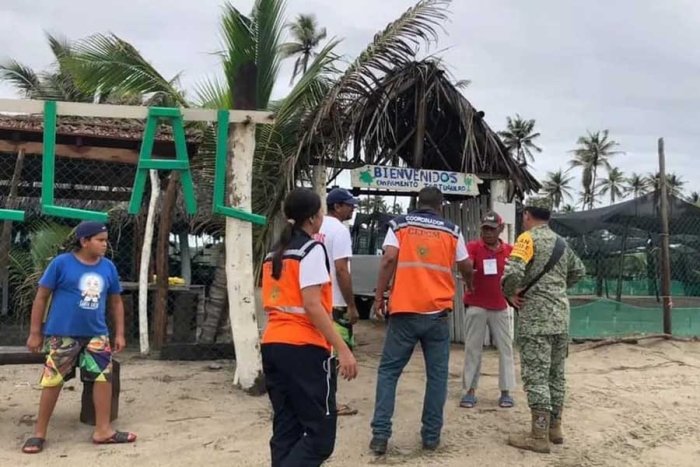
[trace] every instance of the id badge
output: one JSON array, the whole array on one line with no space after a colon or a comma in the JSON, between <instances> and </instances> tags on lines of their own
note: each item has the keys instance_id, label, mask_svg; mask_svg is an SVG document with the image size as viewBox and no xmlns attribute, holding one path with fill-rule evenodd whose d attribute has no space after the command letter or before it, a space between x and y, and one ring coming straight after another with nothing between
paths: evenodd
<instances>
[{"instance_id":1,"label":"id badge","mask_svg":"<svg viewBox=\"0 0 700 467\"><path fill-rule=\"evenodd\" d=\"M497 267L497 260L495 259L487 259L483 260L483 274L488 276L489 275L497 275L498 272Z\"/></svg>"}]
</instances>

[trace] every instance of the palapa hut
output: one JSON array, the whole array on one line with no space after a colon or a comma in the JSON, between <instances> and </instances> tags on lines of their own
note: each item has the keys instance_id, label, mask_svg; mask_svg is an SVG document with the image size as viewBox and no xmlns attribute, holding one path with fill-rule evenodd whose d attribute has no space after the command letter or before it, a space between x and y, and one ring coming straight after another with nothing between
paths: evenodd
<instances>
[{"instance_id":1,"label":"palapa hut","mask_svg":"<svg viewBox=\"0 0 700 467\"><path fill-rule=\"evenodd\" d=\"M512 240L515 233L515 199L540 189L540 185L528 170L516 162L497 135L486 122L484 112L476 109L460 92L461 85L454 84L437 59L396 63L390 54L362 67L351 67L329 92L325 101L309 118L304 138L306 145L300 153L304 165L320 165L334 168L338 171L369 165L380 165L472 173L484 181L479 187L480 196L470 198L446 197L451 201L444 213L461 226L466 238L478 237L480 219L485 210L496 209L504 216L508 225L508 236ZM453 317L453 340L463 341L462 310L457 309ZM395 196L391 191L356 189L357 194ZM347 161L342 156L350 146L352 155ZM461 306L461 296L457 296L456 305Z\"/></svg>"},{"instance_id":2,"label":"palapa hut","mask_svg":"<svg viewBox=\"0 0 700 467\"><path fill-rule=\"evenodd\" d=\"M409 62L404 67L388 68L383 77L373 82L358 82L356 78L349 79L339 91L329 93L329 98L310 119L305 136L307 143L300 156L307 165L321 164L339 170L370 165L386 165L472 173L486 182L480 185L481 199L456 200L472 206L471 210L456 209L451 213L467 232L472 231L471 226L479 218L477 203L483 210L491 207L492 181L501 180L504 188L501 193L495 195L500 203L510 203L515 197L522 198L525 193L539 191L540 184L527 169L516 162L497 135L486 122L484 112L476 110L449 78L440 61L435 59ZM355 190L359 193L393 196L394 192L363 190ZM348 161L338 157L351 145L353 154Z\"/></svg>"}]
</instances>

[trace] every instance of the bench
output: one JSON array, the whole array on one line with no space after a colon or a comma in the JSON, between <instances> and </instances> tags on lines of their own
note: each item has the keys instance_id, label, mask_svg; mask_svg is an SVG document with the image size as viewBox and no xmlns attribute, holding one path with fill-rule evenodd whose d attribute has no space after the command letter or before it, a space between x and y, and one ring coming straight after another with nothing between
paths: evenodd
<instances>
[{"instance_id":1,"label":"bench","mask_svg":"<svg viewBox=\"0 0 700 467\"><path fill-rule=\"evenodd\" d=\"M5 365L14 365L43 364L45 361L45 354L41 353L33 353L24 347L4 347L0 346L0 366ZM81 402L80 422L93 426L95 425L95 418L93 396L92 397L94 383L84 381ZM112 380L111 421L116 420L118 416L120 385L120 363L115 359L113 359Z\"/></svg>"}]
</instances>

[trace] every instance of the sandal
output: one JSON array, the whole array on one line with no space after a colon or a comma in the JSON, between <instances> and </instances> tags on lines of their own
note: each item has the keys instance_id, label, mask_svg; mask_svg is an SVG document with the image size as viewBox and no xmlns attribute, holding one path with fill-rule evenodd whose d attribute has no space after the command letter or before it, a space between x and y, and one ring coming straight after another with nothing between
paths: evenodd
<instances>
[{"instance_id":1,"label":"sandal","mask_svg":"<svg viewBox=\"0 0 700 467\"><path fill-rule=\"evenodd\" d=\"M473 394L465 394L460 401L460 407L467 408L474 408L477 403L477 399L475 395Z\"/></svg>"},{"instance_id":2,"label":"sandal","mask_svg":"<svg viewBox=\"0 0 700 467\"><path fill-rule=\"evenodd\" d=\"M120 444L131 443L135 441L137 437L134 433L116 431L112 436L104 440L98 441L93 438L93 443L98 445L113 444Z\"/></svg>"},{"instance_id":3,"label":"sandal","mask_svg":"<svg viewBox=\"0 0 700 467\"><path fill-rule=\"evenodd\" d=\"M515 404L514 399L509 395L502 395L499 399L499 407L504 408L512 408Z\"/></svg>"},{"instance_id":4,"label":"sandal","mask_svg":"<svg viewBox=\"0 0 700 467\"><path fill-rule=\"evenodd\" d=\"M22 448L23 453L28 454L37 454L42 452L44 448L45 439L36 437L31 438L27 439ZM35 449L28 449L33 448Z\"/></svg>"},{"instance_id":5,"label":"sandal","mask_svg":"<svg viewBox=\"0 0 700 467\"><path fill-rule=\"evenodd\" d=\"M351 408L349 405L340 405L337 409L336 413L338 417L339 416L348 416L355 415L359 412L357 411L359 410Z\"/></svg>"}]
</instances>

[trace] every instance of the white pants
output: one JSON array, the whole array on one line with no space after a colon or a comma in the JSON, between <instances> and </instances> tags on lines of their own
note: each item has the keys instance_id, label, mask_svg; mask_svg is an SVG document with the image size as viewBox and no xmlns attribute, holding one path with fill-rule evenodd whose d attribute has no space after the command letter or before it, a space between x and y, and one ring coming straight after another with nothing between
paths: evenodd
<instances>
[{"instance_id":1,"label":"white pants","mask_svg":"<svg viewBox=\"0 0 700 467\"><path fill-rule=\"evenodd\" d=\"M475 307L469 307L466 312L465 347L465 353L462 385L464 390L477 389L481 367L482 355L487 327L491 330L495 345L499 352L499 386L501 391L511 391L515 389L515 380L512 338L510 332L510 322L507 310L497 311L489 311L483 308Z\"/></svg>"}]
</instances>

